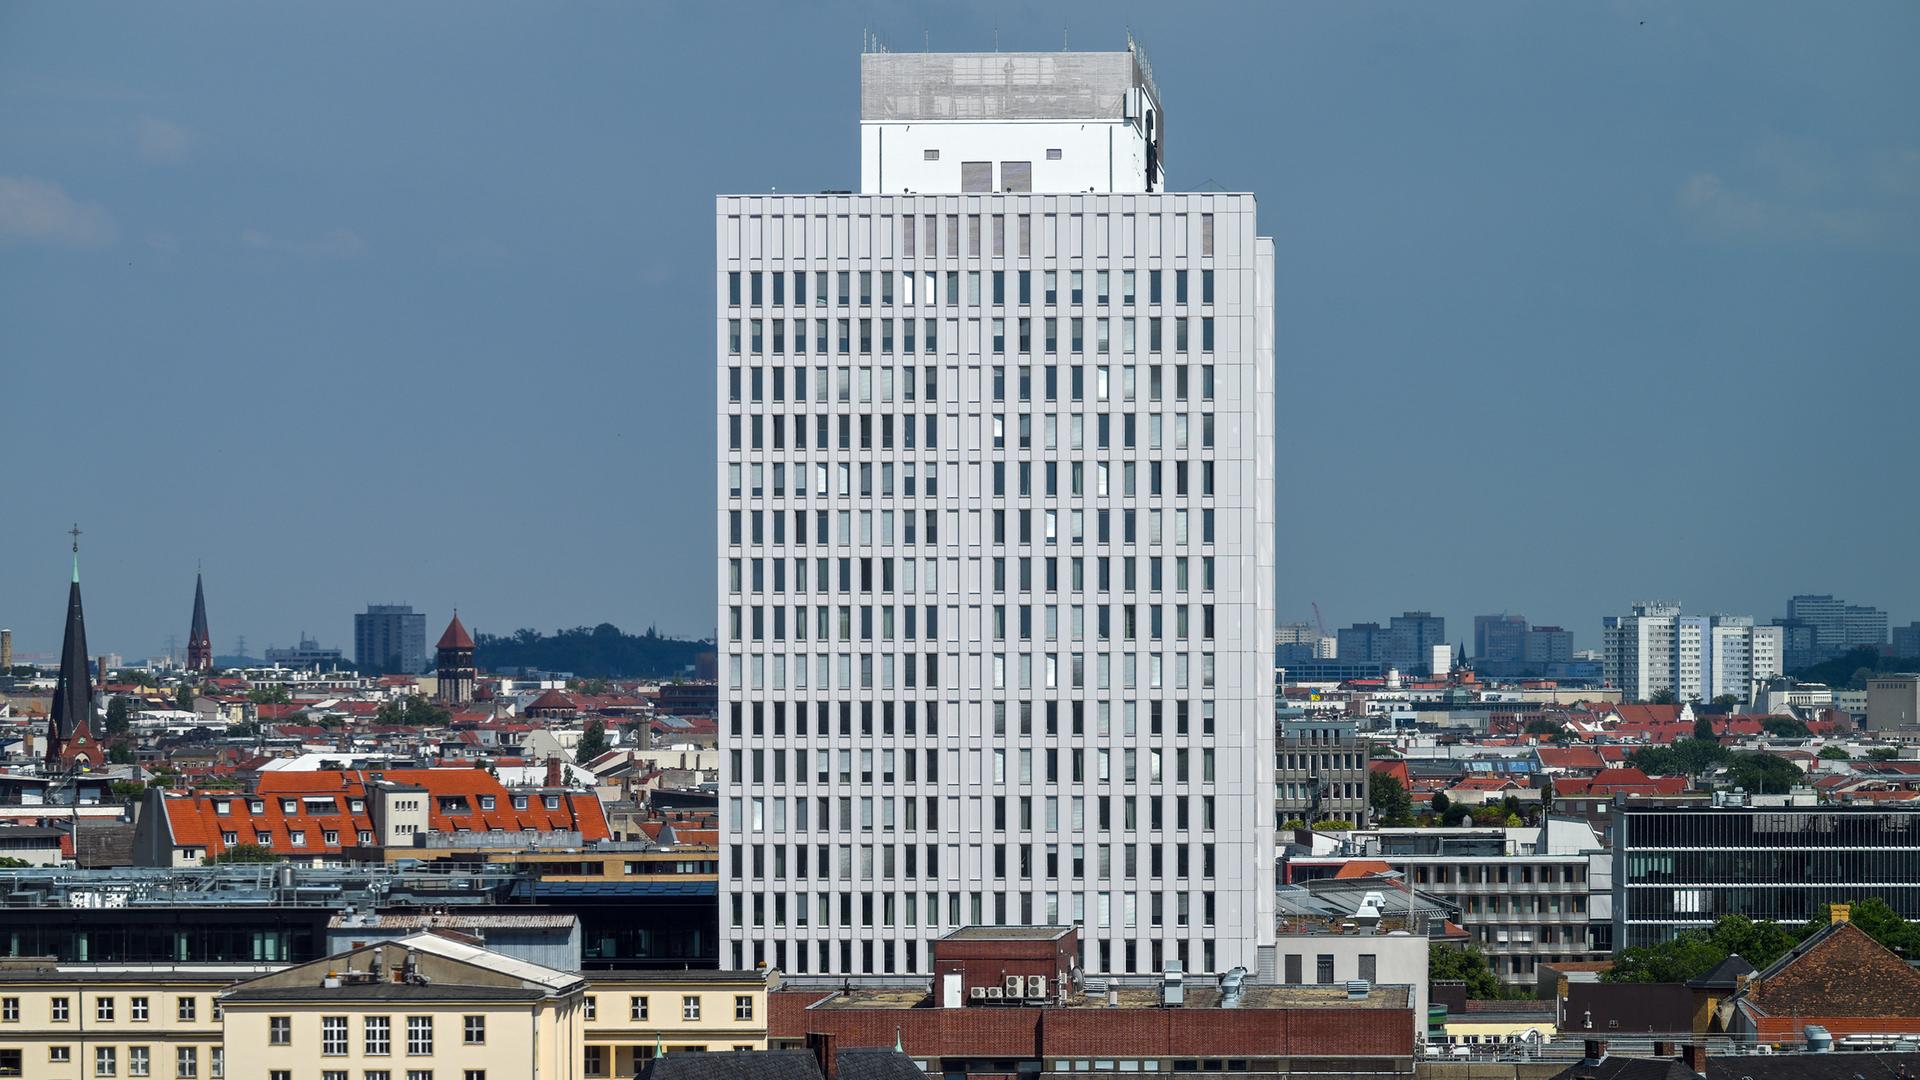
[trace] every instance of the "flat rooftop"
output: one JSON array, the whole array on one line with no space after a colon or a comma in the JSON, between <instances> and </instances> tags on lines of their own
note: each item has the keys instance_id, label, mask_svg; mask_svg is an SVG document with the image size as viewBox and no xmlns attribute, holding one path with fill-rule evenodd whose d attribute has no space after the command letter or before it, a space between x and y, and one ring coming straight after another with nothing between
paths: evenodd
<instances>
[{"instance_id":1,"label":"flat rooftop","mask_svg":"<svg viewBox=\"0 0 1920 1080\"><path fill-rule=\"evenodd\" d=\"M1412 998L1409 986L1373 985L1364 998L1350 998L1344 986L1274 986L1248 985L1237 1008L1250 1009L1359 1008L1386 1009L1409 1009ZM809 1008L817 1010L936 1008L934 996L923 986L855 988L830 995ZM1050 1001L1042 1004L962 1005L965 1010L988 1010L1018 1008L1125 1009L1162 1009L1158 986L1116 987L1117 1003L1109 1007L1106 994L1071 994L1065 1005ZM1219 989L1190 987L1186 988L1183 1005L1174 1007L1189 1009L1215 1009L1221 1004Z\"/></svg>"},{"instance_id":2,"label":"flat rooftop","mask_svg":"<svg viewBox=\"0 0 1920 1080\"><path fill-rule=\"evenodd\" d=\"M1008 941L1055 940L1065 936L1074 929L1069 926L1043 926L969 926L956 929L938 939L944 941Z\"/></svg>"},{"instance_id":3,"label":"flat rooftop","mask_svg":"<svg viewBox=\"0 0 1920 1080\"><path fill-rule=\"evenodd\" d=\"M861 55L861 121L1120 120L1127 116L1127 92L1141 86L1158 112L1160 100L1149 71L1132 51L1101 52L867 53Z\"/></svg>"}]
</instances>

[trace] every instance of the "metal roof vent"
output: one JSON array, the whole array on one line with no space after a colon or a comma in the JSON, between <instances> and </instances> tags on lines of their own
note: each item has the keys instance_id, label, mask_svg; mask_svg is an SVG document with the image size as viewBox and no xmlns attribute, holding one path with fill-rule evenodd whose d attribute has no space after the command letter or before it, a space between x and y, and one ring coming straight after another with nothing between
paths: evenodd
<instances>
[{"instance_id":1,"label":"metal roof vent","mask_svg":"<svg viewBox=\"0 0 1920 1080\"><path fill-rule=\"evenodd\" d=\"M1222 975L1220 1007L1224 1009L1239 1007L1244 999L1246 978L1249 971L1243 966L1236 966Z\"/></svg>"},{"instance_id":2,"label":"metal roof vent","mask_svg":"<svg viewBox=\"0 0 1920 1080\"><path fill-rule=\"evenodd\" d=\"M1805 1026L1804 1033L1807 1045L1807 1051L1811 1053L1830 1053L1833 1049L1833 1037L1829 1030L1822 1025L1810 1024Z\"/></svg>"},{"instance_id":3,"label":"metal roof vent","mask_svg":"<svg viewBox=\"0 0 1920 1080\"><path fill-rule=\"evenodd\" d=\"M1182 964L1177 961L1169 961L1164 970L1161 986L1161 1002L1163 1006L1175 1007L1184 1006L1184 976Z\"/></svg>"}]
</instances>

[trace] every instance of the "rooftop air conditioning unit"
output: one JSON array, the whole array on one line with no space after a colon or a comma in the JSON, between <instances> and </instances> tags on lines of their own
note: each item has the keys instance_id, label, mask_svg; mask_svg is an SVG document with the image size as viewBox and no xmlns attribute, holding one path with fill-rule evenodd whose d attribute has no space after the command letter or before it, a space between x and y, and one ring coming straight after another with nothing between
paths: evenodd
<instances>
[{"instance_id":1,"label":"rooftop air conditioning unit","mask_svg":"<svg viewBox=\"0 0 1920 1080\"><path fill-rule=\"evenodd\" d=\"M986 988L986 997L990 1000L1002 1000L1004 997L1004 993L1001 987L996 986Z\"/></svg>"},{"instance_id":2,"label":"rooftop air conditioning unit","mask_svg":"<svg viewBox=\"0 0 1920 1080\"><path fill-rule=\"evenodd\" d=\"M1026 996L1031 999L1044 999L1047 995L1047 980L1045 976L1039 975L1027 976Z\"/></svg>"},{"instance_id":3,"label":"rooftop air conditioning unit","mask_svg":"<svg viewBox=\"0 0 1920 1080\"><path fill-rule=\"evenodd\" d=\"M1022 976L1016 975L1005 976L1004 997L1018 1000L1024 996L1025 982Z\"/></svg>"},{"instance_id":4,"label":"rooftop air conditioning unit","mask_svg":"<svg viewBox=\"0 0 1920 1080\"><path fill-rule=\"evenodd\" d=\"M979 986L975 986L970 988L969 998L973 1000L982 1000L986 998L988 988Z\"/></svg>"}]
</instances>

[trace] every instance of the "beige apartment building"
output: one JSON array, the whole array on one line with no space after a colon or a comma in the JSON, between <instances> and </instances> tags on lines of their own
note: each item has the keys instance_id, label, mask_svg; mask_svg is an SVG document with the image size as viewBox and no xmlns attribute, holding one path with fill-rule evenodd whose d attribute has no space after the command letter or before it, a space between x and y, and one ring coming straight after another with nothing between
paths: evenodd
<instances>
[{"instance_id":1,"label":"beige apartment building","mask_svg":"<svg viewBox=\"0 0 1920 1080\"><path fill-rule=\"evenodd\" d=\"M615 970L589 973L592 981L586 997L584 1075L588 1077L628 1077L637 1075L653 1057L661 1053L766 1050L768 990L777 986L778 975L755 971L682 970L678 971Z\"/></svg>"},{"instance_id":2,"label":"beige apartment building","mask_svg":"<svg viewBox=\"0 0 1920 1080\"><path fill-rule=\"evenodd\" d=\"M657 1054L767 1049L768 993L779 985L777 972L712 970L563 972L483 948L462 937L426 932L363 946L291 968L258 965L210 967L68 965L49 960L0 961L0 1078L111 1080L573 1080L636 1076Z\"/></svg>"},{"instance_id":3,"label":"beige apartment building","mask_svg":"<svg viewBox=\"0 0 1920 1080\"><path fill-rule=\"evenodd\" d=\"M244 982L222 994L228 1076L250 1080L577 1080L580 1076L585 977L540 966L439 934L421 933L360 948Z\"/></svg>"},{"instance_id":4,"label":"beige apartment building","mask_svg":"<svg viewBox=\"0 0 1920 1080\"><path fill-rule=\"evenodd\" d=\"M127 966L57 965L50 961L0 961L0 1077L42 1080L92 1080L96 1078L151 1077L166 1080L220 1080L224 1077L222 1013L218 995L235 982L259 975L265 968L187 968Z\"/></svg>"}]
</instances>

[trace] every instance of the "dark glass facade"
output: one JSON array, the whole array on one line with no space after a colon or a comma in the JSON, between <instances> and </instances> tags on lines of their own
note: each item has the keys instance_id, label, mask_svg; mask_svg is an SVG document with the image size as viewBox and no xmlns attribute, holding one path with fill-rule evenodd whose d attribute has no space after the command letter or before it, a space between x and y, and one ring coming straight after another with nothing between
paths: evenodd
<instances>
[{"instance_id":1,"label":"dark glass facade","mask_svg":"<svg viewBox=\"0 0 1920 1080\"><path fill-rule=\"evenodd\" d=\"M1615 813L1613 827L1615 944L1622 947L1662 941L1685 929L1708 926L1725 914L1794 923L1827 916L1827 904L1878 896L1909 919L1920 920L1920 811L1821 807L1793 808L1701 807L1661 809L1621 808Z\"/></svg>"}]
</instances>

